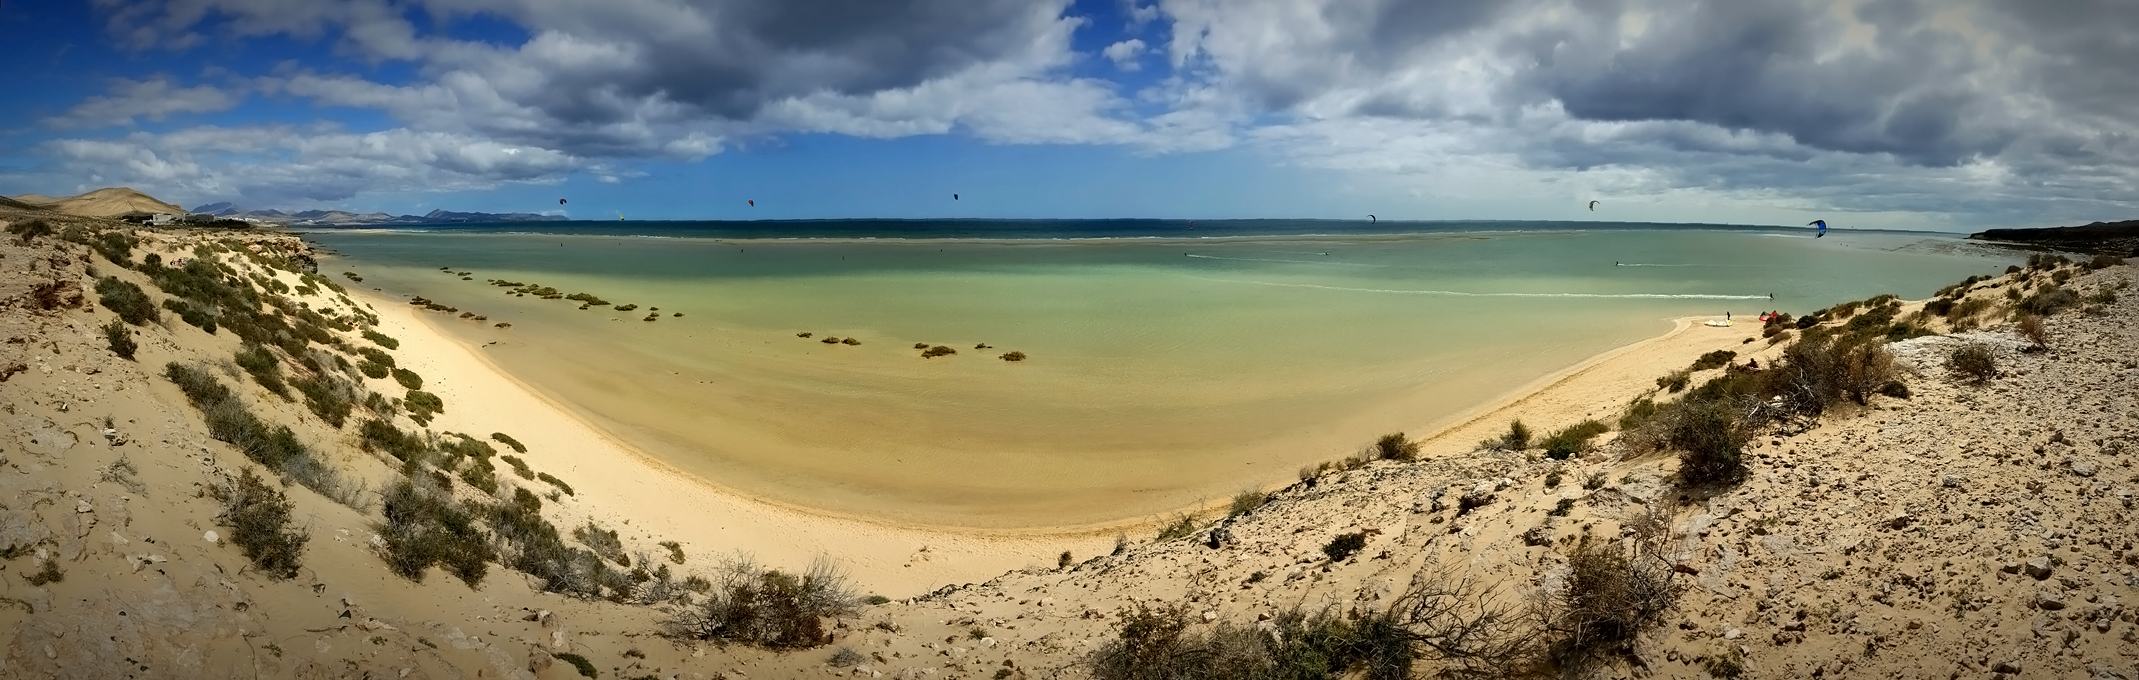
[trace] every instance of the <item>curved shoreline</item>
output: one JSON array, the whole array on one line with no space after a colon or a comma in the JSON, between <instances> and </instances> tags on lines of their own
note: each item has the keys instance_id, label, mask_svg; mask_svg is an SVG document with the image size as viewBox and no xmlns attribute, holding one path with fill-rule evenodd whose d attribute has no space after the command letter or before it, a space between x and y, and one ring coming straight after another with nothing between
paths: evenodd
<instances>
[{"instance_id":1,"label":"curved shoreline","mask_svg":"<svg viewBox=\"0 0 2139 680\"><path fill-rule=\"evenodd\" d=\"M864 582L891 592L919 592L940 584L984 578L1018 568L1051 564L1064 549L1079 557L1107 552L1116 533L1133 533L1160 520L1152 514L1086 524L1001 528L928 524L815 508L759 497L685 471L623 441L586 417L506 372L476 346L459 339L420 310L365 289L352 293L372 304L392 333L416 350L405 353L455 409L441 416L439 428L486 432L467 420L470 405L488 405L480 421L507 431L531 445L526 457L540 468L554 470L582 491L572 524L591 518L659 540L681 540L696 554L742 551L776 564L800 564L820 556L835 555ZM1539 427L1555 426L1552 414L1523 414L1538 404L1563 405L1575 399L1614 409L1659 374L1678 367L1688 339L1708 340L1694 356L1716 340L1688 330L1701 328L1689 318L1676 319L1665 333L1602 352L1508 391L1501 397L1422 427L1425 456L1469 456L1475 431L1509 417L1528 417ZM1178 509L1197 513L1223 506L1227 499L1214 499ZM1293 480L1268 479L1262 489L1283 488ZM1612 379L1638 374L1639 380Z\"/></svg>"}]
</instances>

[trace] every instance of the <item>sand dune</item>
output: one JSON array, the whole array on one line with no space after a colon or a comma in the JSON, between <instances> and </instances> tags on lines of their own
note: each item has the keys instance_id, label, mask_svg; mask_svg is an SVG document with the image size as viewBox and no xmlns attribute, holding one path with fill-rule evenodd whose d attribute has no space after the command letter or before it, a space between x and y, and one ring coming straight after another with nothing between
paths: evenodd
<instances>
[{"instance_id":1,"label":"sand dune","mask_svg":"<svg viewBox=\"0 0 2139 680\"><path fill-rule=\"evenodd\" d=\"M1654 392L1654 378L1720 346L1747 351L1771 367L1778 348L1739 340L1758 331L1682 324L1670 335L1594 358L1426 440L1419 463L1365 462L1271 493L1262 507L1226 521L1208 514L1187 537L1156 542L1152 527L1131 527L1121 550L1106 536L928 535L754 504L636 458L490 368L472 347L435 328L455 319L372 300L402 366L415 367L447 406L433 430L514 432L527 446L526 465L570 479L579 492L541 503L542 517L564 528L592 519L619 530L625 549L682 574L713 574L727 550L754 549L784 570L819 549L853 561L865 591L899 598L824 623L827 645L786 652L658 637L664 609L541 592L539 581L496 563L474 589L435 569L419 584L392 574L373 546L380 508L352 509L295 484L284 487L309 540L296 578L270 579L232 545L213 489L255 464L211 433L162 371L165 362L203 362L265 420L287 425L324 460L378 486L403 474L399 460L357 448L355 432L323 425L297 397L277 399L227 363L238 341L165 317L131 330L141 347L133 362L113 356L100 329L115 315L98 301L89 267L165 298L148 276L50 235L28 244L0 238L0 400L0 555L0 674L9 677L582 677L569 663L583 662L602 677L782 677L1011 678L1087 677L1081 660L1116 633L1124 606L1162 602L1187 606L1191 635L1296 609L1345 616L1386 607L1415 576L1453 568L1493 584L1512 601L1552 592L1567 580L1566 547L1592 537L1616 543L1629 512L1652 507L1669 516L1674 578L1685 588L1663 625L1606 668L1608 676L1703 677L1729 659L1742 677L2139 677L2139 611L2133 608L2134 429L2139 424L2139 347L2129 265L2063 275L2096 311L2056 314L2045 323L2049 350L2032 351L2005 326L1894 344L1913 393L1758 437L1744 484L1695 499L1675 488L1676 459L1605 443L1566 462L1472 446L1519 416L1543 432L1585 418L1610 419L1629 398ZM290 236L141 230L133 261L150 251L172 260L205 239L264 257L226 256L243 274L308 289L319 280L259 263L303 248ZM1957 379L1940 365L1955 343L1988 342L2005 372L1983 385ZM324 315L355 314L367 305L326 288L296 295ZM351 332L316 346L322 373L350 348L375 346ZM1337 534L1360 533L1365 550L1333 561L1322 550ZM2001 303L2018 276L1986 282L1971 297ZM493 502L480 491L453 483L459 501ZM0 207L0 223L38 215ZM506 487L540 483L500 473ZM681 540L676 558L653 541Z\"/></svg>"},{"instance_id":2,"label":"sand dune","mask_svg":"<svg viewBox=\"0 0 2139 680\"><path fill-rule=\"evenodd\" d=\"M114 187L96 190L75 196L59 198L52 198L30 194L14 197L16 200L59 212L88 217L116 217L132 213L168 214L182 215L187 212L178 206L161 201L130 188Z\"/></svg>"}]
</instances>

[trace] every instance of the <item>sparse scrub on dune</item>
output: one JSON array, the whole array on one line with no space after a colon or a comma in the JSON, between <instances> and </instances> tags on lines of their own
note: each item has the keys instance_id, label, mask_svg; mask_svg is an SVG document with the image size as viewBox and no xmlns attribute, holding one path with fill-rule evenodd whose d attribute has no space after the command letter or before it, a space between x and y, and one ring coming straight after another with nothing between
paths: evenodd
<instances>
[{"instance_id":1,"label":"sparse scrub on dune","mask_svg":"<svg viewBox=\"0 0 2139 680\"><path fill-rule=\"evenodd\" d=\"M19 245L28 245L32 243L38 238L51 235L55 233L49 222L43 219L31 219L8 224L7 232L16 236Z\"/></svg>"},{"instance_id":2,"label":"sparse scrub on dune","mask_svg":"<svg viewBox=\"0 0 2139 680\"><path fill-rule=\"evenodd\" d=\"M1661 515L1653 511L1636 515L1624 524L1632 535L1630 542L1582 539L1568 556L1569 572L1561 589L1543 596L1535 607L1546 639L1549 661L1564 673L1579 677L1599 663L1631 655L1639 636L1658 625L1683 589L1673 578L1670 556L1665 553L1669 530Z\"/></svg>"},{"instance_id":3,"label":"sparse scrub on dune","mask_svg":"<svg viewBox=\"0 0 2139 680\"><path fill-rule=\"evenodd\" d=\"M417 474L398 481L384 493L384 521L374 526L382 540L378 552L396 574L413 581L422 581L431 566L441 567L472 588L481 582L495 553L489 541L477 527L475 517L427 475Z\"/></svg>"},{"instance_id":4,"label":"sparse scrub on dune","mask_svg":"<svg viewBox=\"0 0 2139 680\"><path fill-rule=\"evenodd\" d=\"M999 356L1000 359L1007 362L1019 362L1023 361L1027 358L1026 354L1020 351L1010 351Z\"/></svg>"},{"instance_id":5,"label":"sparse scrub on dune","mask_svg":"<svg viewBox=\"0 0 2139 680\"><path fill-rule=\"evenodd\" d=\"M680 543L675 541L662 541L657 544L670 551L668 558L671 562L680 565L685 563L686 557L684 552Z\"/></svg>"},{"instance_id":6,"label":"sparse scrub on dune","mask_svg":"<svg viewBox=\"0 0 2139 680\"><path fill-rule=\"evenodd\" d=\"M217 323L214 316L202 309L186 302L175 298L167 298L159 305L164 309L180 317L181 321L211 334L215 333L217 329Z\"/></svg>"},{"instance_id":7,"label":"sparse scrub on dune","mask_svg":"<svg viewBox=\"0 0 2139 680\"><path fill-rule=\"evenodd\" d=\"M921 354L922 358L933 358L939 356L952 355L957 353L956 350L947 346L937 345L924 350Z\"/></svg>"},{"instance_id":8,"label":"sparse scrub on dune","mask_svg":"<svg viewBox=\"0 0 2139 680\"><path fill-rule=\"evenodd\" d=\"M617 531L604 529L590 521L586 525L576 528L572 531L573 538L592 550L598 555L616 562L621 566L630 567L632 563L625 552Z\"/></svg>"},{"instance_id":9,"label":"sparse scrub on dune","mask_svg":"<svg viewBox=\"0 0 2139 680\"><path fill-rule=\"evenodd\" d=\"M1267 495L1259 491L1251 489L1242 491L1234 496L1229 506L1228 517L1235 517L1248 514L1264 505L1268 499Z\"/></svg>"},{"instance_id":10,"label":"sparse scrub on dune","mask_svg":"<svg viewBox=\"0 0 2139 680\"><path fill-rule=\"evenodd\" d=\"M362 332L362 336L371 342L379 346L389 350L398 349L400 342L396 339L391 337L370 329L366 329Z\"/></svg>"},{"instance_id":11,"label":"sparse scrub on dune","mask_svg":"<svg viewBox=\"0 0 2139 680\"><path fill-rule=\"evenodd\" d=\"M356 367L359 373L368 379L383 379L388 377L392 369L384 365L375 363L367 359L356 362Z\"/></svg>"},{"instance_id":12,"label":"sparse scrub on dune","mask_svg":"<svg viewBox=\"0 0 2139 680\"><path fill-rule=\"evenodd\" d=\"M2091 259L2086 265L2088 269L2097 270L2124 264L2125 258L2110 254L2098 254Z\"/></svg>"},{"instance_id":13,"label":"sparse scrub on dune","mask_svg":"<svg viewBox=\"0 0 2139 680\"><path fill-rule=\"evenodd\" d=\"M126 232L115 230L109 230L98 234L91 240L90 247L112 263L125 267L132 267L131 250L138 243L136 239Z\"/></svg>"},{"instance_id":14,"label":"sparse scrub on dune","mask_svg":"<svg viewBox=\"0 0 2139 680\"><path fill-rule=\"evenodd\" d=\"M134 331L120 319L116 318L100 327L106 339L108 347L114 354L124 359L133 360L138 349L138 345L132 336Z\"/></svg>"},{"instance_id":15,"label":"sparse scrub on dune","mask_svg":"<svg viewBox=\"0 0 2139 680\"><path fill-rule=\"evenodd\" d=\"M263 388L272 393L287 399L288 390L282 379L280 371L280 360L263 346L248 344L234 354L235 363L247 372Z\"/></svg>"},{"instance_id":16,"label":"sparse scrub on dune","mask_svg":"<svg viewBox=\"0 0 2139 680\"><path fill-rule=\"evenodd\" d=\"M1118 612L1115 637L1104 642L1079 664L1097 680L1293 680L1305 678L1354 678L1394 680L1416 677L1520 677L1549 671L1538 665L1541 634L1517 608L1495 604L1492 590L1473 580L1439 572L1419 577L1384 610L1343 615L1327 612L1311 615L1296 609L1280 613L1261 627L1222 622L1204 631L1195 631L1189 608L1183 604L1152 606L1141 603Z\"/></svg>"},{"instance_id":17,"label":"sparse scrub on dune","mask_svg":"<svg viewBox=\"0 0 2139 680\"><path fill-rule=\"evenodd\" d=\"M419 464L428 460L431 452L431 445L417 433L404 432L385 420L367 419L357 429L359 447L366 451L383 451L405 464Z\"/></svg>"},{"instance_id":18,"label":"sparse scrub on dune","mask_svg":"<svg viewBox=\"0 0 2139 680\"><path fill-rule=\"evenodd\" d=\"M419 374L404 368L392 368L388 373L397 383L407 390L420 390L423 385L423 379Z\"/></svg>"},{"instance_id":19,"label":"sparse scrub on dune","mask_svg":"<svg viewBox=\"0 0 2139 680\"><path fill-rule=\"evenodd\" d=\"M518 453L527 453L527 447L512 437L502 432L495 432L490 435L491 440L504 444Z\"/></svg>"},{"instance_id":20,"label":"sparse scrub on dune","mask_svg":"<svg viewBox=\"0 0 2139 680\"><path fill-rule=\"evenodd\" d=\"M1691 374L1690 370L1681 369L1656 379L1657 387L1671 393L1677 393L1683 391L1690 384Z\"/></svg>"},{"instance_id":21,"label":"sparse scrub on dune","mask_svg":"<svg viewBox=\"0 0 2139 680\"><path fill-rule=\"evenodd\" d=\"M845 575L826 561L815 562L803 574L793 575L759 566L745 559L736 559L723 564L715 583L702 601L679 612L664 625L667 635L685 639L728 641L779 649L809 648L823 644L829 639L823 620L858 612L856 596L848 589Z\"/></svg>"},{"instance_id":22,"label":"sparse scrub on dune","mask_svg":"<svg viewBox=\"0 0 2139 680\"><path fill-rule=\"evenodd\" d=\"M1945 364L1946 368L1972 382L1980 384L1997 377L1999 372L1995 355L1989 346L1981 343L1970 343L1956 349L1949 355Z\"/></svg>"},{"instance_id":23,"label":"sparse scrub on dune","mask_svg":"<svg viewBox=\"0 0 2139 680\"><path fill-rule=\"evenodd\" d=\"M389 369L396 367L396 362L392 355L383 350L372 347L357 347L354 351L362 359L385 367Z\"/></svg>"},{"instance_id":24,"label":"sparse scrub on dune","mask_svg":"<svg viewBox=\"0 0 2139 680\"><path fill-rule=\"evenodd\" d=\"M259 570L277 581L297 577L304 547L309 537L305 531L289 528L293 506L281 490L265 483L248 468L244 468L234 484L214 487L214 494L224 507L216 519L218 524L230 529L230 539Z\"/></svg>"},{"instance_id":25,"label":"sparse scrub on dune","mask_svg":"<svg viewBox=\"0 0 2139 680\"><path fill-rule=\"evenodd\" d=\"M2028 314L2020 317L2016 325L2016 331L2031 343L2029 350L2040 351L2048 348L2048 334L2041 317L2036 315Z\"/></svg>"},{"instance_id":26,"label":"sparse scrub on dune","mask_svg":"<svg viewBox=\"0 0 2139 680\"><path fill-rule=\"evenodd\" d=\"M1408 462L1416 460L1421 448L1421 443L1408 439L1402 431L1381 436L1372 446L1372 451L1376 458L1395 461Z\"/></svg>"},{"instance_id":27,"label":"sparse scrub on dune","mask_svg":"<svg viewBox=\"0 0 2139 680\"><path fill-rule=\"evenodd\" d=\"M1702 355L1691 366L1691 370L1697 371L1721 368L1731 363L1737 356L1736 351L1724 350L1715 350Z\"/></svg>"},{"instance_id":28,"label":"sparse scrub on dune","mask_svg":"<svg viewBox=\"0 0 2139 680\"><path fill-rule=\"evenodd\" d=\"M568 496L575 495L573 488L562 480L546 472L538 472L536 476L537 479L551 485Z\"/></svg>"},{"instance_id":29,"label":"sparse scrub on dune","mask_svg":"<svg viewBox=\"0 0 2139 680\"><path fill-rule=\"evenodd\" d=\"M1529 427L1518 419L1511 421L1508 431L1499 437L1482 441L1479 445L1479 449L1518 452L1528 449L1531 445L1532 433Z\"/></svg>"},{"instance_id":30,"label":"sparse scrub on dune","mask_svg":"<svg viewBox=\"0 0 2139 680\"><path fill-rule=\"evenodd\" d=\"M524 461L517 457L512 455L505 455L500 458L513 469L516 475L524 479L536 479L535 473Z\"/></svg>"},{"instance_id":31,"label":"sparse scrub on dune","mask_svg":"<svg viewBox=\"0 0 2139 680\"><path fill-rule=\"evenodd\" d=\"M98 280L95 289L99 296L99 303L116 314L127 323L137 326L159 320L160 316L156 307L141 288L135 284L112 277L107 276Z\"/></svg>"},{"instance_id":32,"label":"sparse scrub on dune","mask_svg":"<svg viewBox=\"0 0 2139 680\"><path fill-rule=\"evenodd\" d=\"M353 508L363 509L366 505L363 486L350 483L336 469L318 461L288 426L265 423L246 408L233 392L205 370L173 362L166 365L165 376L180 388L192 405L200 411L211 437L230 444L249 459L337 502Z\"/></svg>"},{"instance_id":33,"label":"sparse scrub on dune","mask_svg":"<svg viewBox=\"0 0 2139 680\"><path fill-rule=\"evenodd\" d=\"M1750 432L1728 405L1718 401L1696 401L1672 410L1665 441L1680 452L1679 476L1682 483L1691 486L1729 485L1742 479L1746 470L1742 455L1743 446L1750 438Z\"/></svg>"},{"instance_id":34,"label":"sparse scrub on dune","mask_svg":"<svg viewBox=\"0 0 2139 680\"><path fill-rule=\"evenodd\" d=\"M2021 299L2014 307L2015 314L2023 318L2030 316L2048 316L2079 305L2081 301L2078 295L2069 290L2053 284Z\"/></svg>"},{"instance_id":35,"label":"sparse scrub on dune","mask_svg":"<svg viewBox=\"0 0 2139 680\"><path fill-rule=\"evenodd\" d=\"M1161 528L1155 540L1159 542L1165 542L1187 537L1194 534L1198 527L1197 517L1189 514L1178 514Z\"/></svg>"},{"instance_id":36,"label":"sparse scrub on dune","mask_svg":"<svg viewBox=\"0 0 2139 680\"><path fill-rule=\"evenodd\" d=\"M403 400L403 405L408 411L409 417L420 425L428 425L430 420L437 414L443 412L444 408L442 400L434 394L413 389L408 391Z\"/></svg>"},{"instance_id":37,"label":"sparse scrub on dune","mask_svg":"<svg viewBox=\"0 0 2139 680\"><path fill-rule=\"evenodd\" d=\"M1365 548L1366 540L1366 533L1362 532L1353 532L1337 535L1321 549L1331 562L1342 562Z\"/></svg>"},{"instance_id":38,"label":"sparse scrub on dune","mask_svg":"<svg viewBox=\"0 0 2139 680\"><path fill-rule=\"evenodd\" d=\"M1592 439L1609 431L1609 426L1595 420L1585 420L1547 435L1540 445L1548 459L1566 460L1587 450Z\"/></svg>"},{"instance_id":39,"label":"sparse scrub on dune","mask_svg":"<svg viewBox=\"0 0 2139 680\"><path fill-rule=\"evenodd\" d=\"M346 380L324 373L290 380L290 385L302 393L306 405L313 414L334 428L342 427L357 400L355 389Z\"/></svg>"}]
</instances>

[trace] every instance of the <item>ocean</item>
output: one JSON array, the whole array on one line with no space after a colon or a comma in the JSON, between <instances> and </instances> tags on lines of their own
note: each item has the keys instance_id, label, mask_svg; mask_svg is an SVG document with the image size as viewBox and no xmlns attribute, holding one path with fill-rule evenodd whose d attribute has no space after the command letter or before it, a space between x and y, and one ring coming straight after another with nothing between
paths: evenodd
<instances>
[{"instance_id":1,"label":"ocean","mask_svg":"<svg viewBox=\"0 0 2139 680\"><path fill-rule=\"evenodd\" d=\"M338 254L322 270L358 272L380 296L420 296L490 317L485 323L438 318L450 332L484 351L503 370L633 446L717 485L793 506L920 524L993 528L1069 526L1144 516L1291 480L1296 467L1347 455L1384 432L1428 433L1466 411L1593 355L1668 331L1671 318L1808 311L1885 292L1918 299L1970 275L1996 272L2019 258L1948 234L1837 230L1818 240L1804 229L1600 223L1381 223L1283 220L1195 221L1153 220L837 220L758 222L566 222L379 230L309 230L304 237ZM576 302L510 296L494 279L589 293L616 304L580 310ZM923 359L915 344L956 348L954 355Z\"/></svg>"}]
</instances>

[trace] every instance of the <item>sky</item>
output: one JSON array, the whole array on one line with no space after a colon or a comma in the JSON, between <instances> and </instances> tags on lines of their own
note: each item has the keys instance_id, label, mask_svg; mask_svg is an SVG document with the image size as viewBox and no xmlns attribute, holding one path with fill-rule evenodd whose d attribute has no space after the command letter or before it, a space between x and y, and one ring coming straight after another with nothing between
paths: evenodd
<instances>
[{"instance_id":1,"label":"sky","mask_svg":"<svg viewBox=\"0 0 2139 680\"><path fill-rule=\"evenodd\" d=\"M1704 2L1641 0L10 0L0 7L0 70L13 81L0 97L0 194L64 195L125 185L186 207L229 200L243 209L544 212L585 219L726 219L860 217L1106 218L1565 219L1855 226L1956 231L2139 218L2139 14L2129 0L1777 0Z\"/></svg>"}]
</instances>

